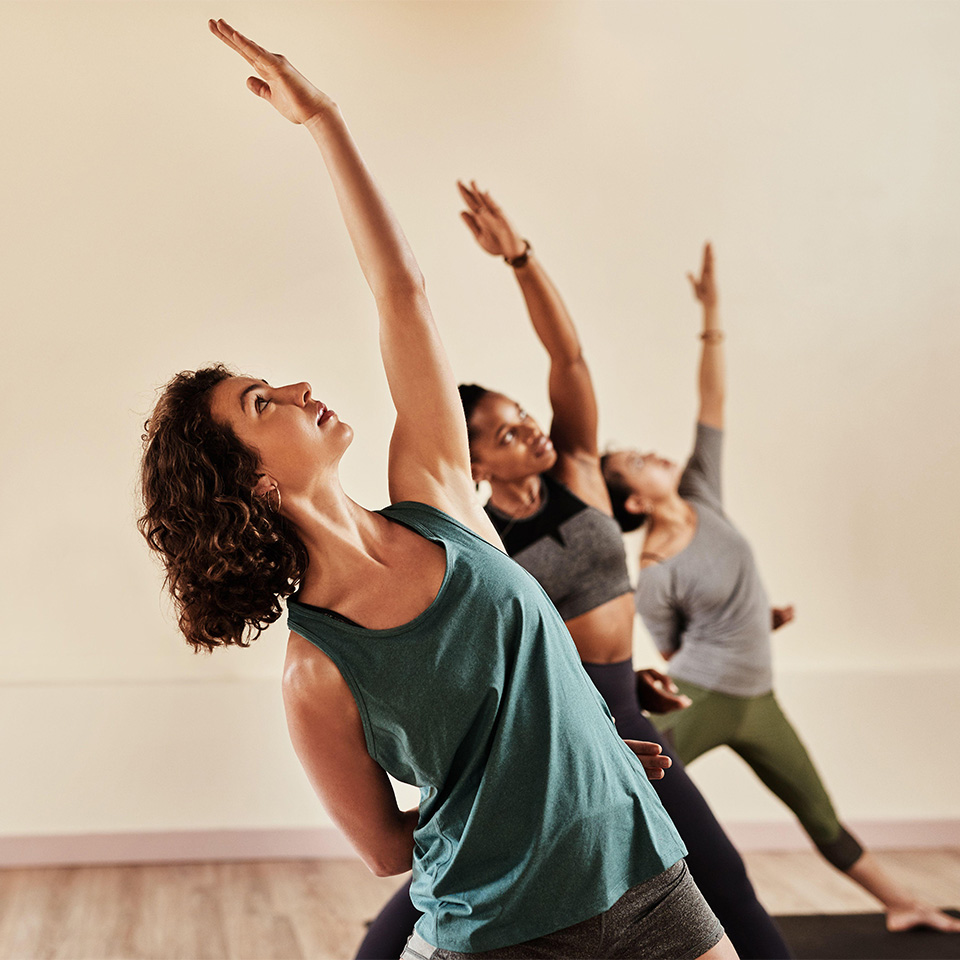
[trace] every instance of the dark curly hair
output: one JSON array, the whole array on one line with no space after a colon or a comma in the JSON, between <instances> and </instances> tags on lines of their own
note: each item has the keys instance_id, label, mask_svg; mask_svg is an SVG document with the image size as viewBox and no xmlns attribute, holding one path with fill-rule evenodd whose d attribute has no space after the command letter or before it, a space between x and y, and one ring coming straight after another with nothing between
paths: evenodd
<instances>
[{"instance_id":1,"label":"dark curly hair","mask_svg":"<svg viewBox=\"0 0 960 960\"><path fill-rule=\"evenodd\" d=\"M140 480L144 511L137 524L148 545L161 556L166 572L166 583L178 606L180 631L196 651L234 644L245 647L282 614L281 599L293 593L309 562L306 550L293 525L252 492L258 477L258 455L243 445L230 428L215 421L210 411L211 388L235 375L222 364L178 373L166 384L145 427Z\"/></svg>"},{"instance_id":2,"label":"dark curly hair","mask_svg":"<svg viewBox=\"0 0 960 960\"><path fill-rule=\"evenodd\" d=\"M479 403L490 391L476 384L464 384L458 385L458 390L464 413L467 426L468 440L472 442L475 438L476 432L471 428L470 421L475 409Z\"/></svg>"},{"instance_id":3,"label":"dark curly hair","mask_svg":"<svg viewBox=\"0 0 960 960\"><path fill-rule=\"evenodd\" d=\"M634 513L626 509L626 502L633 491L620 480L609 468L609 454L604 454L600 459L601 468L610 498L614 516L624 533L639 529L648 520L648 515L644 513Z\"/></svg>"}]
</instances>

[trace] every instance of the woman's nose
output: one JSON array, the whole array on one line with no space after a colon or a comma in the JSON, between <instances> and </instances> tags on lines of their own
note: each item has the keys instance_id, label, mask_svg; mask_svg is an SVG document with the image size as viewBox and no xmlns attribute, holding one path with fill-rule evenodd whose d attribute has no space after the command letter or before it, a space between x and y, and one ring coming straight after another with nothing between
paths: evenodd
<instances>
[{"instance_id":1,"label":"woman's nose","mask_svg":"<svg viewBox=\"0 0 960 960\"><path fill-rule=\"evenodd\" d=\"M304 381L298 383L292 384L287 388L293 400L302 406L307 406L305 405L311 401L312 389L309 382Z\"/></svg>"}]
</instances>

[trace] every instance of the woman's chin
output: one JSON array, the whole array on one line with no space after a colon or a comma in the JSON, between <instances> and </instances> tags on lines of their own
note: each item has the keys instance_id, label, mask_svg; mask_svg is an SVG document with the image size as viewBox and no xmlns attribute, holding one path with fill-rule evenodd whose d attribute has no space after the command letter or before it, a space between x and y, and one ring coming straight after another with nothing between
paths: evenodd
<instances>
[{"instance_id":1,"label":"woman's chin","mask_svg":"<svg viewBox=\"0 0 960 960\"><path fill-rule=\"evenodd\" d=\"M556 450L551 446L536 458L537 462L537 472L541 473L552 469L556 464L558 457Z\"/></svg>"},{"instance_id":2,"label":"woman's chin","mask_svg":"<svg viewBox=\"0 0 960 960\"><path fill-rule=\"evenodd\" d=\"M555 466L558 456L555 450L551 447L540 454L532 457L529 459L527 468L523 475L517 478L518 480L541 474L550 470Z\"/></svg>"}]
</instances>

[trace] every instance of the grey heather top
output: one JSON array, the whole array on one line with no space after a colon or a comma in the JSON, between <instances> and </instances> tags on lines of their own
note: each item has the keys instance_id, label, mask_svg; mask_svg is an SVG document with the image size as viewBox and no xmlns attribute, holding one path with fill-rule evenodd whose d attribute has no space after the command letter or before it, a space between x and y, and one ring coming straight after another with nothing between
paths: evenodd
<instances>
[{"instance_id":1,"label":"grey heather top","mask_svg":"<svg viewBox=\"0 0 960 960\"><path fill-rule=\"evenodd\" d=\"M772 690L771 633L771 608L748 543L727 518L722 505L721 472L722 430L698 423L694 451L680 479L679 494L697 510L697 527L690 545L674 556L641 570L635 595L636 607L660 652L670 654L669 673L674 677L731 696L753 697Z\"/></svg>"},{"instance_id":2,"label":"grey heather top","mask_svg":"<svg viewBox=\"0 0 960 960\"><path fill-rule=\"evenodd\" d=\"M507 553L537 579L566 621L592 610L617 597L632 592L622 536L617 520L585 502L547 472L540 475L542 503L534 514L523 518L513 518L488 503L485 510L501 537Z\"/></svg>"}]
</instances>

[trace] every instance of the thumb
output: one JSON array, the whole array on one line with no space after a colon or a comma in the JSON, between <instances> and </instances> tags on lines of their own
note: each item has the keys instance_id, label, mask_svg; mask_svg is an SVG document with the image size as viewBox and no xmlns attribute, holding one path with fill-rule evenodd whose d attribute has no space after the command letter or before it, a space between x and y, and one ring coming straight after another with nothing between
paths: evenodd
<instances>
[{"instance_id":1,"label":"thumb","mask_svg":"<svg viewBox=\"0 0 960 960\"><path fill-rule=\"evenodd\" d=\"M248 89L253 93L262 98L270 100L270 90L269 85L260 78L251 76L247 78L246 84Z\"/></svg>"}]
</instances>

